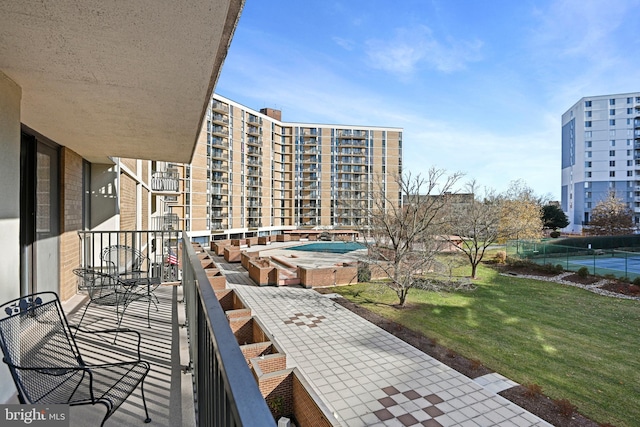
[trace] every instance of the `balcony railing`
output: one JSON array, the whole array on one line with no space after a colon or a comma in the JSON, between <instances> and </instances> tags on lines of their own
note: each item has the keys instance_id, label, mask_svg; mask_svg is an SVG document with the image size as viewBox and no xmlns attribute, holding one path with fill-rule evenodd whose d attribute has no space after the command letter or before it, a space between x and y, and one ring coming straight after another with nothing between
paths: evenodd
<instances>
[{"instance_id":1,"label":"balcony railing","mask_svg":"<svg viewBox=\"0 0 640 427\"><path fill-rule=\"evenodd\" d=\"M151 179L151 187L153 191L166 192L164 191L173 192L177 192L179 189L179 173L176 171L153 171Z\"/></svg>"}]
</instances>

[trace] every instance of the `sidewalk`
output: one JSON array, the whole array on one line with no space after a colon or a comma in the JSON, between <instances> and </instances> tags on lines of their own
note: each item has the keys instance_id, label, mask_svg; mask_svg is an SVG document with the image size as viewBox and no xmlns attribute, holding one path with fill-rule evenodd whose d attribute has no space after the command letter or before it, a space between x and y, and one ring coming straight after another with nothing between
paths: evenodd
<instances>
[{"instance_id":1,"label":"sidewalk","mask_svg":"<svg viewBox=\"0 0 640 427\"><path fill-rule=\"evenodd\" d=\"M326 297L312 290L293 287L256 287L240 264L227 264L223 258L213 256L227 277L230 287L236 291L259 319L287 355L287 367L298 367L341 424L348 427L367 426L552 426L544 421L353 313Z\"/></svg>"}]
</instances>

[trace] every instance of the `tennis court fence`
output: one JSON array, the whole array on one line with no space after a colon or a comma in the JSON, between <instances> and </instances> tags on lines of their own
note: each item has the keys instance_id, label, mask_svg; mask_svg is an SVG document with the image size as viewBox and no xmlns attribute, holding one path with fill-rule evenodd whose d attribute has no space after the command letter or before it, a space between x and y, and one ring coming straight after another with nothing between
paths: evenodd
<instances>
[{"instance_id":1,"label":"tennis court fence","mask_svg":"<svg viewBox=\"0 0 640 427\"><path fill-rule=\"evenodd\" d=\"M513 240L507 242L506 248L507 256L520 259L526 259L539 264L561 265L565 271L577 271L583 267L587 267L590 274L601 276L612 275L633 279L640 276L640 247L625 247L624 250L608 248L604 249L579 247L556 244L550 244L548 240Z\"/></svg>"}]
</instances>

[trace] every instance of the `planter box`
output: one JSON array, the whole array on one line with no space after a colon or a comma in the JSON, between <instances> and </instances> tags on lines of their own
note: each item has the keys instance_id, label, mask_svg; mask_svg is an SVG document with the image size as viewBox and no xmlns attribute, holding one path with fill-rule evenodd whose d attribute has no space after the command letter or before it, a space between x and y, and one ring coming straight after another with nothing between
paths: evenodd
<instances>
[{"instance_id":1,"label":"planter box","mask_svg":"<svg viewBox=\"0 0 640 427\"><path fill-rule=\"evenodd\" d=\"M240 262L241 260L241 251L239 246L229 246L224 248L224 259L228 262L232 263L233 262Z\"/></svg>"}]
</instances>

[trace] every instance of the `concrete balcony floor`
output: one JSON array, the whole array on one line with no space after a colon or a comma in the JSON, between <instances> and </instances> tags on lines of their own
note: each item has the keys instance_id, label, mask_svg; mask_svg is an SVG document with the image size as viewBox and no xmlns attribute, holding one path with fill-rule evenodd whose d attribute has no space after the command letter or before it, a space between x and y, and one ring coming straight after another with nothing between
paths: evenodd
<instances>
[{"instance_id":1,"label":"concrete balcony floor","mask_svg":"<svg viewBox=\"0 0 640 427\"><path fill-rule=\"evenodd\" d=\"M152 303L150 312L151 328L147 328L147 302L134 302L127 307L121 327L133 329L141 333L141 357L150 363L151 369L145 380L144 388L151 424L144 424L144 410L139 386L104 425L118 427L149 425L154 427L171 426L195 426L191 375L183 373L181 367L188 363L188 351L186 335L186 328L179 327L184 323L185 314L182 299L182 288L178 286L160 286L155 292L159 302L157 312ZM111 340L102 339L93 334L89 335L78 333L75 338L86 363L106 363L135 358L136 342L131 334L119 334L115 346ZM91 304L82 322L82 329L97 330L115 328L117 324L115 308ZM70 427L98 426L106 413L103 405L70 407ZM70 324L78 323L88 300L85 295L78 295L63 304Z\"/></svg>"}]
</instances>

